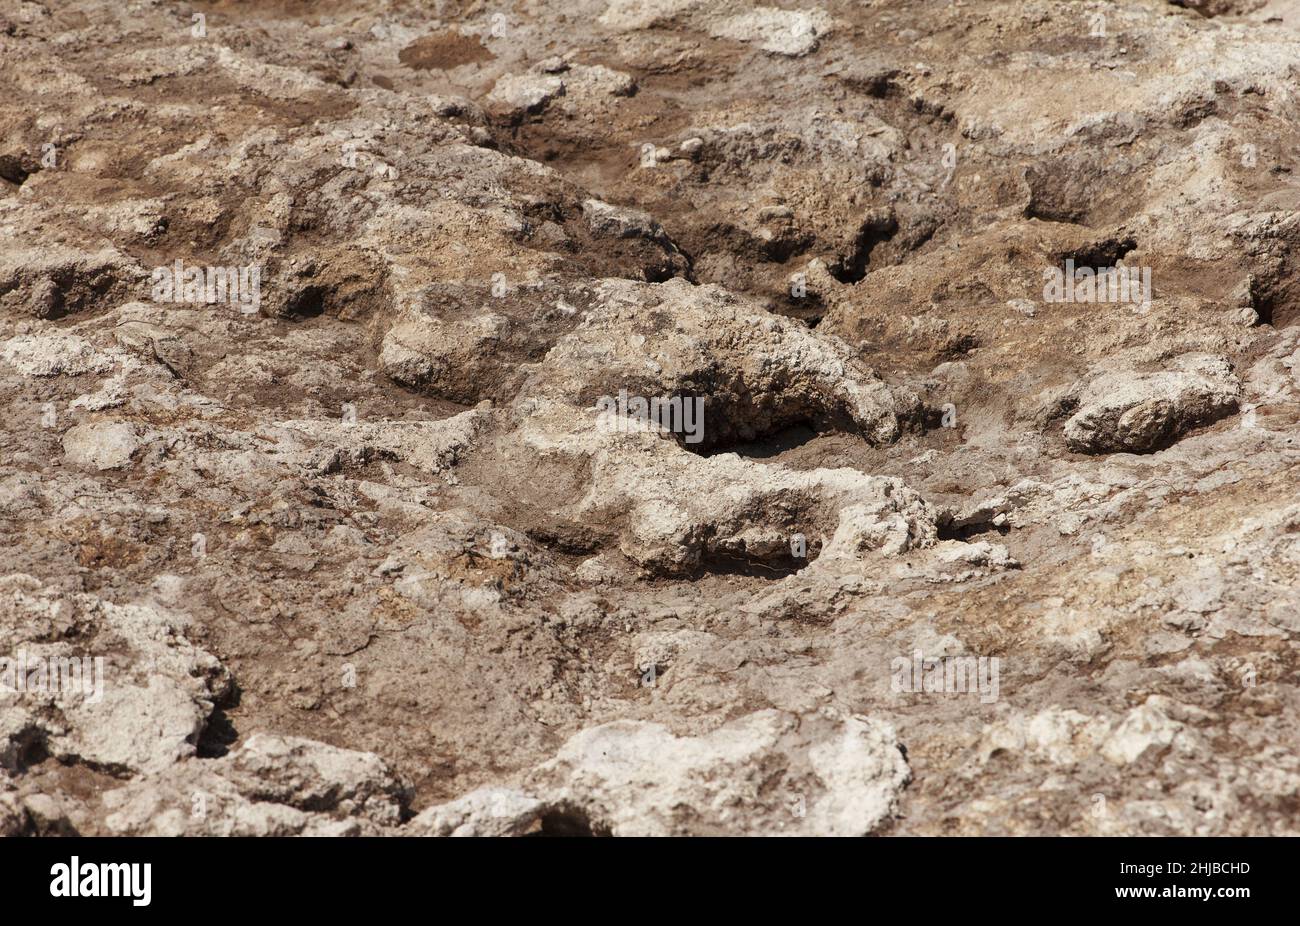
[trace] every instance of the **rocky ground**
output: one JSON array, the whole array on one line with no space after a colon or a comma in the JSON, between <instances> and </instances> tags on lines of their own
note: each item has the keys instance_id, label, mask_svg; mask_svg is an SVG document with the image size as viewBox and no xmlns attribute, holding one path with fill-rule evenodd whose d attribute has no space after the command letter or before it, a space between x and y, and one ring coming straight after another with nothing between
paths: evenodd
<instances>
[{"instance_id":1,"label":"rocky ground","mask_svg":"<svg viewBox=\"0 0 1300 926\"><path fill-rule=\"evenodd\" d=\"M1300 2L1006 0L522 0L511 2L2 0L0 11L0 356L0 832L47 834L1297 834L1300 816ZM1063 266L1147 275L1146 299L1059 299L1050 282ZM699 433L638 422L602 402L621 395L704 402Z\"/></svg>"}]
</instances>

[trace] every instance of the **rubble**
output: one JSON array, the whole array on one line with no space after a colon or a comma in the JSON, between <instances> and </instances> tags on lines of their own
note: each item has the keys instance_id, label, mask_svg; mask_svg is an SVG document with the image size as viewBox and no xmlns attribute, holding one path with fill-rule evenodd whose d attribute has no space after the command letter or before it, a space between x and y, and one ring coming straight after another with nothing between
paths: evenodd
<instances>
[{"instance_id":1,"label":"rubble","mask_svg":"<svg viewBox=\"0 0 1300 926\"><path fill-rule=\"evenodd\" d=\"M7 835L1295 835L1300 768L1300 305L1293 155L1299 27L1285 3L1027 2L746 4L733 0L545 0L500 11L469 4L218 4L202 30L167 4L20 3L0 21L0 392L0 833Z\"/></svg>"}]
</instances>

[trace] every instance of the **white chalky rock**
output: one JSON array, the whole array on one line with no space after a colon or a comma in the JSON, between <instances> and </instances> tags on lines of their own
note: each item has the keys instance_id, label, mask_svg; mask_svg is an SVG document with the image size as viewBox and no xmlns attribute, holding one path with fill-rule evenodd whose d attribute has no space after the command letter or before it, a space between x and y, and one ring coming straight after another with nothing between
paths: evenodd
<instances>
[{"instance_id":1,"label":"white chalky rock","mask_svg":"<svg viewBox=\"0 0 1300 926\"><path fill-rule=\"evenodd\" d=\"M507 75L500 78L487 98L490 103L515 116L538 112L552 100L565 92L565 83L560 77L530 74L522 75Z\"/></svg>"},{"instance_id":2,"label":"white chalky rock","mask_svg":"<svg viewBox=\"0 0 1300 926\"><path fill-rule=\"evenodd\" d=\"M831 28L831 17L823 10L784 10L772 7L760 7L753 10L723 19L712 26L709 32L716 37L756 43L765 51L791 57L803 56L816 49L819 38Z\"/></svg>"},{"instance_id":3,"label":"white chalky rock","mask_svg":"<svg viewBox=\"0 0 1300 926\"><path fill-rule=\"evenodd\" d=\"M192 754L215 703L226 694L231 680L216 658L184 637L186 621L179 615L142 605L115 605L88 594L66 595L28 575L16 574L0 578L0 653L8 659L42 660L48 671L42 690L26 689L0 711L0 760L9 765L24 739L38 732L51 756L111 769L138 771L158 770ZM66 626L75 631L67 641L48 642L53 626ZM81 668L77 675L64 670L64 666ZM66 683L79 676L80 685ZM57 683L52 669L59 667Z\"/></svg>"},{"instance_id":4,"label":"white chalky rock","mask_svg":"<svg viewBox=\"0 0 1300 926\"><path fill-rule=\"evenodd\" d=\"M215 759L189 760L137 779L104 795L107 828L117 834L161 836L198 835L243 836L290 835L371 835L399 825L410 791L379 756L300 738L257 733L229 755Z\"/></svg>"},{"instance_id":5,"label":"white chalky rock","mask_svg":"<svg viewBox=\"0 0 1300 926\"><path fill-rule=\"evenodd\" d=\"M1104 373L1087 383L1081 392L1078 411L1065 423L1064 432L1069 449L1087 453L1116 452L1144 453L1160 449L1175 441L1189 430L1210 423L1236 411L1241 393L1240 385L1226 362L1212 358L1182 358L1179 369L1149 373L1127 371Z\"/></svg>"},{"instance_id":6,"label":"white chalky rock","mask_svg":"<svg viewBox=\"0 0 1300 926\"><path fill-rule=\"evenodd\" d=\"M1162 749L1170 746L1184 729L1184 724L1169 717L1162 708L1159 699L1153 697L1143 704L1131 710L1101 746L1100 751L1105 758L1116 765L1127 765L1137 760L1149 749Z\"/></svg>"},{"instance_id":7,"label":"white chalky rock","mask_svg":"<svg viewBox=\"0 0 1300 926\"><path fill-rule=\"evenodd\" d=\"M869 833L892 813L910 774L891 725L863 718L800 717L768 709L731 722L704 736L677 737L661 724L618 721L582 731L567 742L552 761L540 766L528 777L529 789L552 805L584 819L593 831L616 835L733 834L806 834L856 837Z\"/></svg>"},{"instance_id":8,"label":"white chalky rock","mask_svg":"<svg viewBox=\"0 0 1300 926\"><path fill-rule=\"evenodd\" d=\"M460 454L470 446L481 425L485 410L486 406L435 421L416 422L396 421L345 421L341 419L297 419L281 422L278 426L294 432L319 449L307 454L316 468L328 470L341 463L361 464L373 459L400 460L432 474L442 473L455 464Z\"/></svg>"},{"instance_id":9,"label":"white chalky rock","mask_svg":"<svg viewBox=\"0 0 1300 926\"><path fill-rule=\"evenodd\" d=\"M819 558L857 561L870 554L890 556L933 545L937 537L936 512L921 496L896 477L872 476L847 468L800 471L750 461L729 453L704 458L684 451L649 427L626 430L622 421L576 417L571 406L547 402L524 425L526 440L541 453L558 452L590 461L591 485L577 508L586 517L606 519L620 526L619 550L633 562L654 573L680 575L696 572L714 558L751 563L782 562L789 556L791 535L829 536ZM726 487L716 492L699 492L699 485Z\"/></svg>"},{"instance_id":10,"label":"white chalky rock","mask_svg":"<svg viewBox=\"0 0 1300 926\"><path fill-rule=\"evenodd\" d=\"M546 807L543 801L520 792L505 788L484 788L469 793L451 802L427 808L410 821L403 831L410 835L447 836L514 836L523 835L535 829Z\"/></svg>"},{"instance_id":11,"label":"white chalky rock","mask_svg":"<svg viewBox=\"0 0 1300 926\"><path fill-rule=\"evenodd\" d=\"M0 349L0 356L25 375L43 377L107 372L113 365L111 358L96 350L90 342L81 336L65 333L53 333L34 335L21 335L8 339Z\"/></svg>"},{"instance_id":12,"label":"white chalky rock","mask_svg":"<svg viewBox=\"0 0 1300 926\"><path fill-rule=\"evenodd\" d=\"M127 467L142 443L137 427L127 422L93 422L75 426L64 435L63 446L66 460L72 464L102 471Z\"/></svg>"},{"instance_id":13,"label":"white chalky rock","mask_svg":"<svg viewBox=\"0 0 1300 926\"><path fill-rule=\"evenodd\" d=\"M601 25L620 31L630 31L652 27L700 6L702 0L610 0L605 11L597 20Z\"/></svg>"}]
</instances>

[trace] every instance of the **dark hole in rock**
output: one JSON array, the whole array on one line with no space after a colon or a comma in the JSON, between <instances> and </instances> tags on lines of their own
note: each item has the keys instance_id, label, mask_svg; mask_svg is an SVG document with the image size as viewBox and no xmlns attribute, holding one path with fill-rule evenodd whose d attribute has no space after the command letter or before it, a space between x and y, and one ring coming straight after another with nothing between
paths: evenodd
<instances>
[{"instance_id":1,"label":"dark hole in rock","mask_svg":"<svg viewBox=\"0 0 1300 926\"><path fill-rule=\"evenodd\" d=\"M1094 268L1114 266L1129 253L1136 248L1136 240L1130 237L1109 237L1071 253L1065 253L1059 256L1062 263L1068 259L1073 260L1075 268L1089 267Z\"/></svg>"},{"instance_id":2,"label":"dark hole in rock","mask_svg":"<svg viewBox=\"0 0 1300 926\"><path fill-rule=\"evenodd\" d=\"M325 307L326 290L320 286L308 286L293 295L286 306L286 315L295 318L313 318L321 315Z\"/></svg>"},{"instance_id":3,"label":"dark hole in rock","mask_svg":"<svg viewBox=\"0 0 1300 926\"><path fill-rule=\"evenodd\" d=\"M1270 325L1276 328L1285 328L1300 321L1300 289L1291 282L1292 277L1288 275L1271 280L1261 281L1254 293L1253 304L1258 316L1258 325Z\"/></svg>"},{"instance_id":4,"label":"dark hole in rock","mask_svg":"<svg viewBox=\"0 0 1300 926\"><path fill-rule=\"evenodd\" d=\"M814 328L821 322L826 310L825 303L817 293L806 292L798 297L787 288L779 295L769 300L767 308L775 314L800 320L810 328Z\"/></svg>"},{"instance_id":5,"label":"dark hole in rock","mask_svg":"<svg viewBox=\"0 0 1300 926\"><path fill-rule=\"evenodd\" d=\"M775 457L809 443L819 436L819 432L812 421L801 421L778 429L750 440L737 441L729 444L719 444L710 446L702 455L708 456L719 453L734 453L747 458L763 459Z\"/></svg>"},{"instance_id":6,"label":"dark hole in rock","mask_svg":"<svg viewBox=\"0 0 1300 926\"><path fill-rule=\"evenodd\" d=\"M16 185L21 186L28 178L32 172L25 167L19 158L11 155L0 156L0 178Z\"/></svg>"},{"instance_id":7,"label":"dark hole in rock","mask_svg":"<svg viewBox=\"0 0 1300 926\"><path fill-rule=\"evenodd\" d=\"M674 278L676 275L675 268L667 264L653 264L647 265L643 268L643 275L645 282L652 283L661 283Z\"/></svg>"},{"instance_id":8,"label":"dark hole in rock","mask_svg":"<svg viewBox=\"0 0 1300 926\"><path fill-rule=\"evenodd\" d=\"M1010 532L1010 527L1006 524L997 525L993 523L994 514L989 513L958 520L954 519L944 520L937 525L937 535L939 540L951 540L966 541L973 537L993 533L1004 536Z\"/></svg>"},{"instance_id":9,"label":"dark hole in rock","mask_svg":"<svg viewBox=\"0 0 1300 926\"><path fill-rule=\"evenodd\" d=\"M777 580L796 574L812 563L820 553L820 543L808 539L805 557L796 557L791 549L787 548L781 554L760 556L714 550L707 551L701 558L700 569L703 574L740 576L760 579Z\"/></svg>"},{"instance_id":10,"label":"dark hole in rock","mask_svg":"<svg viewBox=\"0 0 1300 926\"><path fill-rule=\"evenodd\" d=\"M28 728L11 738L10 744L3 754L3 766L13 771L21 773L45 761L50 756L44 730Z\"/></svg>"},{"instance_id":11,"label":"dark hole in rock","mask_svg":"<svg viewBox=\"0 0 1300 926\"><path fill-rule=\"evenodd\" d=\"M767 403L764 396L750 395L745 387L702 383L689 391L704 396L703 410L683 419L681 424L665 428L683 449L702 456L711 456L721 453L735 453L743 457L770 458L804 445L820 435L834 432L859 433L859 427L843 408L820 408L803 401Z\"/></svg>"},{"instance_id":12,"label":"dark hole in rock","mask_svg":"<svg viewBox=\"0 0 1300 926\"><path fill-rule=\"evenodd\" d=\"M216 706L196 743L196 753L199 758L219 758L227 754L231 745L238 740L239 735L225 709L237 706L241 695L237 688L232 686L232 690L223 701Z\"/></svg>"},{"instance_id":13,"label":"dark hole in rock","mask_svg":"<svg viewBox=\"0 0 1300 926\"><path fill-rule=\"evenodd\" d=\"M898 229L897 220L891 215L883 218L871 218L864 222L859 231L849 254L829 268L831 273L839 282L850 284L859 282L865 278L870 262L871 254L876 246L889 241Z\"/></svg>"},{"instance_id":14,"label":"dark hole in rock","mask_svg":"<svg viewBox=\"0 0 1300 926\"><path fill-rule=\"evenodd\" d=\"M574 808L553 809L542 816L539 829L528 835L539 837L585 837L608 836L608 833L593 827L588 817L582 810Z\"/></svg>"}]
</instances>

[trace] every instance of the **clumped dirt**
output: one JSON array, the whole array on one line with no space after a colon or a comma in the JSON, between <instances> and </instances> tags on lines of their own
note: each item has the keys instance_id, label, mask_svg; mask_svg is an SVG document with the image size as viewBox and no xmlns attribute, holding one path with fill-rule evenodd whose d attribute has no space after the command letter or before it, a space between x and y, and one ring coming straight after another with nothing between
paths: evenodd
<instances>
[{"instance_id":1,"label":"clumped dirt","mask_svg":"<svg viewBox=\"0 0 1300 926\"><path fill-rule=\"evenodd\" d=\"M0 376L7 407L0 431L0 833L274 834L1295 834L1300 770L1300 315L1299 4L1122 2L558 0L525 4L360 2L19 3L0 9ZM87 668L77 685L51 668L70 658Z\"/></svg>"},{"instance_id":2,"label":"clumped dirt","mask_svg":"<svg viewBox=\"0 0 1300 926\"><path fill-rule=\"evenodd\" d=\"M491 60L494 56L477 37L454 30L450 30L441 34L427 36L417 40L399 52L399 61L415 70L427 70L431 69L450 70L464 65Z\"/></svg>"}]
</instances>

